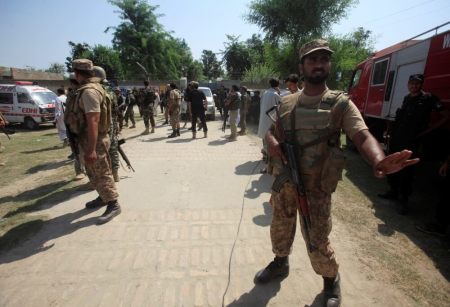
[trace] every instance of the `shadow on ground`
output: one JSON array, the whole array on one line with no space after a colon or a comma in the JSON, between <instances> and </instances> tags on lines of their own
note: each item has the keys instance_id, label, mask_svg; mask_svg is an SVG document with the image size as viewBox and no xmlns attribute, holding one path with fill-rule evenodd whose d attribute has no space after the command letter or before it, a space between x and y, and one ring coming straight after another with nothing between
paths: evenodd
<instances>
[{"instance_id":1,"label":"shadow on ground","mask_svg":"<svg viewBox=\"0 0 450 307\"><path fill-rule=\"evenodd\" d=\"M47 170L51 170L59 168L67 165L73 163L72 160L61 160L63 161L45 163L38 165L32 167L25 172L27 174L32 174L36 173L40 171Z\"/></svg>"},{"instance_id":2,"label":"shadow on ground","mask_svg":"<svg viewBox=\"0 0 450 307\"><path fill-rule=\"evenodd\" d=\"M253 222L257 225L263 227L265 227L270 226L272 219L273 209L269 202L264 202L263 204L264 214L253 217Z\"/></svg>"},{"instance_id":3,"label":"shadow on ground","mask_svg":"<svg viewBox=\"0 0 450 307\"><path fill-rule=\"evenodd\" d=\"M413 189L414 191L410 199L410 213L406 216L399 215L397 211L399 205L394 201L385 200L378 197L377 194L385 192L388 188L386 181L377 179L373 176L371 166L367 165L359 154L349 149L346 149L346 155L351 163L347 163L346 168L347 172L346 175L365 195L373 204L373 208L376 216L384 222L378 226L378 231L381 235L388 236L392 236L397 232L405 234L416 246L424 251L434 262L436 267L446 279L450 281L450 257L448 251L449 243L442 239L419 232L415 226L431 218L434 214L437 201L436 197L437 193L437 169L438 165L433 163L424 161L417 165L415 172L415 177Z\"/></svg>"},{"instance_id":4,"label":"shadow on ground","mask_svg":"<svg viewBox=\"0 0 450 307\"><path fill-rule=\"evenodd\" d=\"M8 249L15 243L16 238L20 236L25 230L36 229L41 229L40 231L11 253L5 252L0 258L0 264L13 262L19 260L24 259L39 253L44 252L54 246L54 242L50 245L46 245L46 242L72 233L81 228L91 226L95 224L97 220L97 217L92 217L87 219L76 221L79 219L93 211L91 210L82 209L75 212L62 215L46 221L40 220L35 220L22 224L11 229L0 238L0 250Z\"/></svg>"},{"instance_id":5,"label":"shadow on ground","mask_svg":"<svg viewBox=\"0 0 450 307\"><path fill-rule=\"evenodd\" d=\"M12 201L30 202L22 206L13 211L8 212L3 218L9 218L21 213L31 212L43 209L47 209L68 199L75 193L86 193L90 190L82 190L82 186L73 186L62 189L61 188L72 182L70 181L57 181L59 182L50 183L46 185L40 186L33 189L22 192L15 196L8 196L0 198L0 204Z\"/></svg>"},{"instance_id":6,"label":"shadow on ground","mask_svg":"<svg viewBox=\"0 0 450 307\"><path fill-rule=\"evenodd\" d=\"M237 307L260 306L267 306L270 300L277 295L281 287L281 280L279 281L275 281L267 284L261 285L257 284L248 292L243 294L236 300L230 303L227 307Z\"/></svg>"},{"instance_id":7,"label":"shadow on ground","mask_svg":"<svg viewBox=\"0 0 450 307\"><path fill-rule=\"evenodd\" d=\"M61 150L65 148L61 146L52 146L50 147L44 148L33 150L26 151L22 151L21 153L26 154L33 154L41 152L51 151L56 150Z\"/></svg>"}]
</instances>

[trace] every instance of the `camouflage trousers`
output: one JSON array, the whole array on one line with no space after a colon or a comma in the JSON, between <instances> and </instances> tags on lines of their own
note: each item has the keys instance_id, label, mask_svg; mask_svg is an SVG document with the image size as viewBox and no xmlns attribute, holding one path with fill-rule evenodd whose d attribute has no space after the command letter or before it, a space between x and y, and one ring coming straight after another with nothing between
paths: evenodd
<instances>
[{"instance_id":1,"label":"camouflage trousers","mask_svg":"<svg viewBox=\"0 0 450 307\"><path fill-rule=\"evenodd\" d=\"M242 132L246 132L246 127L247 127L246 123L247 111L243 109L240 109L239 113L240 117L240 127Z\"/></svg>"},{"instance_id":2,"label":"camouflage trousers","mask_svg":"<svg viewBox=\"0 0 450 307\"><path fill-rule=\"evenodd\" d=\"M110 202L118 199L118 194L112 173L111 162L108 152L110 145L110 140L108 135L99 135L96 146L97 159L94 163L88 164L85 163L86 172L92 185L93 185L101 198L105 202ZM80 139L80 144L83 152L86 151L88 143L87 138Z\"/></svg>"},{"instance_id":3,"label":"camouflage trousers","mask_svg":"<svg viewBox=\"0 0 450 307\"><path fill-rule=\"evenodd\" d=\"M179 119L180 117L180 107L172 109L169 113L170 123L170 124L173 130L179 129L180 127Z\"/></svg>"},{"instance_id":4,"label":"camouflage trousers","mask_svg":"<svg viewBox=\"0 0 450 307\"><path fill-rule=\"evenodd\" d=\"M128 120L130 120L133 125L135 125L134 110L132 105L128 106L125 112L124 118L125 122L125 124L128 124Z\"/></svg>"},{"instance_id":5,"label":"camouflage trousers","mask_svg":"<svg viewBox=\"0 0 450 307\"><path fill-rule=\"evenodd\" d=\"M109 135L110 141L109 155L110 157L112 170L115 170L119 169L120 165L118 147L118 123L113 118L113 123L111 126L111 130Z\"/></svg>"},{"instance_id":6,"label":"camouflage trousers","mask_svg":"<svg viewBox=\"0 0 450 307\"><path fill-rule=\"evenodd\" d=\"M321 191L311 191L308 195L309 206L310 210L311 228L309 232L310 242L313 247L312 251L308 253L314 271L318 274L327 277L334 277L337 275L339 266L336 260L334 251L330 245L329 236L332 227L331 214L331 195ZM285 183L279 193L272 191L272 195L271 202L273 206L273 217L270 230L273 251L275 255L281 257L288 256L291 252L296 230L296 225L298 208L296 201L296 190L294 185L290 183ZM306 243L304 223L300 218L300 223L303 237Z\"/></svg>"},{"instance_id":7,"label":"camouflage trousers","mask_svg":"<svg viewBox=\"0 0 450 307\"><path fill-rule=\"evenodd\" d=\"M142 106L141 108L142 112L142 115L144 122L146 128L149 128L150 124L153 129L155 127L155 123L154 116L153 106L149 105L151 106L146 107Z\"/></svg>"}]
</instances>

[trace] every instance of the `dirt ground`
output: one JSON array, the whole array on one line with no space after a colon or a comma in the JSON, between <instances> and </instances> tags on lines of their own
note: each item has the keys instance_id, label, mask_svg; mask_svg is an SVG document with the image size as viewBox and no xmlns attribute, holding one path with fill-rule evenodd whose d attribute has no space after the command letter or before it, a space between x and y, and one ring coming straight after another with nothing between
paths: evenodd
<instances>
[{"instance_id":1,"label":"dirt ground","mask_svg":"<svg viewBox=\"0 0 450 307\"><path fill-rule=\"evenodd\" d=\"M433 182L416 179L417 191L413 196L411 214L407 216L398 215L395 203L379 199L376 195L387 188L385 181L374 178L369 167L357 153L347 150L348 161L343 180L333 196L333 210L334 226L331 237L333 245L337 246L336 250L338 258L344 269L342 273L347 287L360 288L367 292L357 294L378 300L373 305L381 306L447 306L450 301L450 262L448 241L420 233L416 230L415 225L432 217L435 195ZM51 204L56 204L77 192L81 183L74 184L70 166L65 163L67 150L51 150L53 162L38 160L38 170L18 175L19 179L3 182L0 191L0 206L10 205L8 212L2 211L2 223L19 215L9 213L25 206L20 213L35 218L34 211L45 208L51 208ZM266 304L273 306L283 306L274 297L280 289L254 288L255 293L263 299L267 298ZM307 278L310 283L304 283L298 293L316 293L320 290L321 284ZM277 294L287 300L295 301L296 294L287 289ZM265 217L263 221L266 231L270 222L271 207L264 205ZM230 306L256 306L246 304L246 297L244 293L237 301L231 302ZM303 266L292 266L296 275L309 274ZM246 268L242 265L242 275L254 274L254 267ZM296 243L296 253L305 254L300 251L302 244L299 234ZM28 235L32 238L39 225L28 230ZM28 160L26 170L33 169L33 162ZM6 227L4 232L0 234L0 242L8 233ZM258 206L248 212L252 214L262 209ZM347 301L358 301L358 297L347 297ZM13 245L20 245L23 241L15 240ZM1 252L7 252L11 246L7 245ZM139 145L130 141L129 148ZM364 286L369 284L377 286L370 289ZM238 245L237 253L245 253ZM232 226L229 234L234 234L235 230ZM318 306L315 298L311 306ZM419 166L418 174L425 173ZM45 216L38 216L40 220L46 220ZM13 170L9 169L7 174L13 174ZM20 225L20 219L13 225ZM269 248L264 249L265 257ZM252 257L259 258L256 252ZM244 230L251 226L244 225ZM54 136L53 132L45 133ZM17 208L13 208L13 204L17 204ZM23 223L30 220L24 218ZM48 148L54 148L51 143ZM358 263L352 263L356 258ZM28 136L35 137L35 133ZM239 258L235 261L239 264Z\"/></svg>"}]
</instances>

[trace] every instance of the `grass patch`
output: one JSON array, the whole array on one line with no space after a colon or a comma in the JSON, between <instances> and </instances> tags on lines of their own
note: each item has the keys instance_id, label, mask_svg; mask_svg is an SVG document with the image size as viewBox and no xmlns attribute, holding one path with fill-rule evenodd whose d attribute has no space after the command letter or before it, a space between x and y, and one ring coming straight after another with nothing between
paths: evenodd
<instances>
[{"instance_id":1,"label":"grass patch","mask_svg":"<svg viewBox=\"0 0 450 307\"><path fill-rule=\"evenodd\" d=\"M70 152L70 147L62 147L62 143L59 139L55 128L46 126L35 131L19 130L13 135L11 141L2 142L5 148L1 154L1 160L7 163L1 169L0 184L1 188L0 193L0 252L11 248L39 230L47 217L43 215L30 214L43 208L52 206L65 200L78 189L80 183L71 180L74 175L73 162L66 159Z\"/></svg>"}]
</instances>

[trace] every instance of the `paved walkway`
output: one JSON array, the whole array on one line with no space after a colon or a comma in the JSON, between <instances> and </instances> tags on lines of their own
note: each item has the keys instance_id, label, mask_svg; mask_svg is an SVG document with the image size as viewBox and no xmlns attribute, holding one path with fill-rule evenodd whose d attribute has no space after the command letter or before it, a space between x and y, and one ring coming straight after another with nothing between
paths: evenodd
<instances>
[{"instance_id":1,"label":"paved walkway","mask_svg":"<svg viewBox=\"0 0 450 307\"><path fill-rule=\"evenodd\" d=\"M132 174L121 170L120 197L123 213L111 222L101 226L95 226L96 219L104 210L90 211L84 209L84 203L96 197L94 192L80 193L62 203L51 205L42 212L50 216L41 231L18 247L0 256L0 306L220 306L227 283L229 258L242 212L242 223L231 263L231 280L224 304L229 306L319 306L322 281L311 269L301 237L297 236L291 261L291 275L280 283L258 286L253 285L253 275L272 259L269 232L271 209L268 203L271 177L259 174L260 144L248 135L230 143L225 141L219 122L209 122L209 138L192 140L190 132L184 129L180 138L166 139L169 132L167 126L157 128L154 135L136 136L142 130L142 122L138 122L138 128L124 146L136 171ZM332 237L341 263L345 306L392 306L391 302L404 302L405 298L396 290L369 279L353 253L343 225L336 224Z\"/></svg>"}]
</instances>

